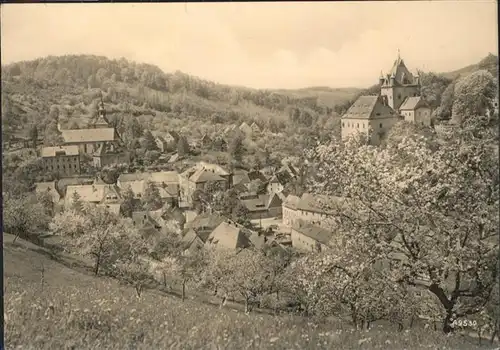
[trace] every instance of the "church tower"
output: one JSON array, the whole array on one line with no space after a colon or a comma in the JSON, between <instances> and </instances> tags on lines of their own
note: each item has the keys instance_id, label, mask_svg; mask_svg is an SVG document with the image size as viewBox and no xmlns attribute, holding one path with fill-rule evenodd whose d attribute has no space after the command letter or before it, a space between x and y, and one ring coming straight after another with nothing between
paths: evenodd
<instances>
[{"instance_id":1,"label":"church tower","mask_svg":"<svg viewBox=\"0 0 500 350\"><path fill-rule=\"evenodd\" d=\"M406 98L420 95L420 79L418 75L413 75L408 69L401 58L398 49L398 57L389 73L385 75L381 73L379 80L379 82L381 89L381 95L387 102L390 107L397 111Z\"/></svg>"},{"instance_id":2,"label":"church tower","mask_svg":"<svg viewBox=\"0 0 500 350\"><path fill-rule=\"evenodd\" d=\"M94 124L94 128L109 128L109 124L106 117L106 113L104 103L102 97L102 93L101 95L101 99L98 105L98 112L97 116L96 121Z\"/></svg>"}]
</instances>

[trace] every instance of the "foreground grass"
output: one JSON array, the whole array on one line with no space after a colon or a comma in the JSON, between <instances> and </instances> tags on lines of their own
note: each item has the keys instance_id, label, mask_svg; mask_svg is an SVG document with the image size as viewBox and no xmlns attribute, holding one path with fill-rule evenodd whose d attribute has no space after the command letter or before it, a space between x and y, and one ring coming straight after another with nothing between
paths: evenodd
<instances>
[{"instance_id":1,"label":"foreground grass","mask_svg":"<svg viewBox=\"0 0 500 350\"><path fill-rule=\"evenodd\" d=\"M5 340L7 349L225 349L455 349L476 349L478 345L460 336L445 337L442 333L416 329L406 332L396 332L392 329L376 328L369 331L355 331L347 324L315 324L298 317L275 317L268 315L254 314L248 315L234 310L223 310L191 300L184 301L153 291L147 291L139 299L133 289L120 285L114 280L94 277L68 268L30 249L22 241L15 245L4 243L5 300Z\"/></svg>"}]
</instances>

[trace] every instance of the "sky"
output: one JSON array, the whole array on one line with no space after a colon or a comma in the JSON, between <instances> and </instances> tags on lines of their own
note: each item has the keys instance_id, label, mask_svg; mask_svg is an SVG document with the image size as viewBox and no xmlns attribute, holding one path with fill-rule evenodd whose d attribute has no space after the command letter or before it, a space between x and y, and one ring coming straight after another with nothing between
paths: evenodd
<instances>
[{"instance_id":1,"label":"sky","mask_svg":"<svg viewBox=\"0 0 500 350\"><path fill-rule=\"evenodd\" d=\"M300 88L314 86L345 87L366 87L377 83L381 71L388 72L399 51L409 69L439 72L451 71L477 62L489 53L498 54L497 3L493 0L386 2L328 2L208 3L76 4L1 4L1 54L2 64L54 55L77 54L94 54L118 59L122 57L136 62L154 64L167 72L180 71L220 83L258 88Z\"/></svg>"}]
</instances>

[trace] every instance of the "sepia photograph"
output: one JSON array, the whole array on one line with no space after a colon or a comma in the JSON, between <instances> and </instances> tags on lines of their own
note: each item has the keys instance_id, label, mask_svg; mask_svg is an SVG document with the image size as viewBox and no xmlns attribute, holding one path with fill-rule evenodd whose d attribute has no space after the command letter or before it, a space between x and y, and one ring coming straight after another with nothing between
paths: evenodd
<instances>
[{"instance_id":1,"label":"sepia photograph","mask_svg":"<svg viewBox=\"0 0 500 350\"><path fill-rule=\"evenodd\" d=\"M160 3L1 3L1 118L2 164L3 349L89 349L266 350L277 349L500 350L499 151L498 4L495 0L438 1L359 1Z\"/></svg>"}]
</instances>

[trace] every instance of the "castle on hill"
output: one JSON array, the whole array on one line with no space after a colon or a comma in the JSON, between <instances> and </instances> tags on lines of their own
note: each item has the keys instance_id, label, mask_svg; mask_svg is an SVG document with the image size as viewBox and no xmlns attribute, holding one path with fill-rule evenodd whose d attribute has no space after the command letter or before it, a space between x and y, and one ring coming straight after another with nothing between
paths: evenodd
<instances>
[{"instance_id":1,"label":"castle on hill","mask_svg":"<svg viewBox=\"0 0 500 350\"><path fill-rule=\"evenodd\" d=\"M403 120L424 125L432 125L431 108L421 95L421 84L419 74L412 74L406 66L399 54L388 74L381 73L379 80L380 91L378 95L374 96L360 96L347 111L342 117L341 132L342 140L345 140L354 135L360 133L366 135L369 143L373 145L378 145L387 133L398 121Z\"/></svg>"}]
</instances>

